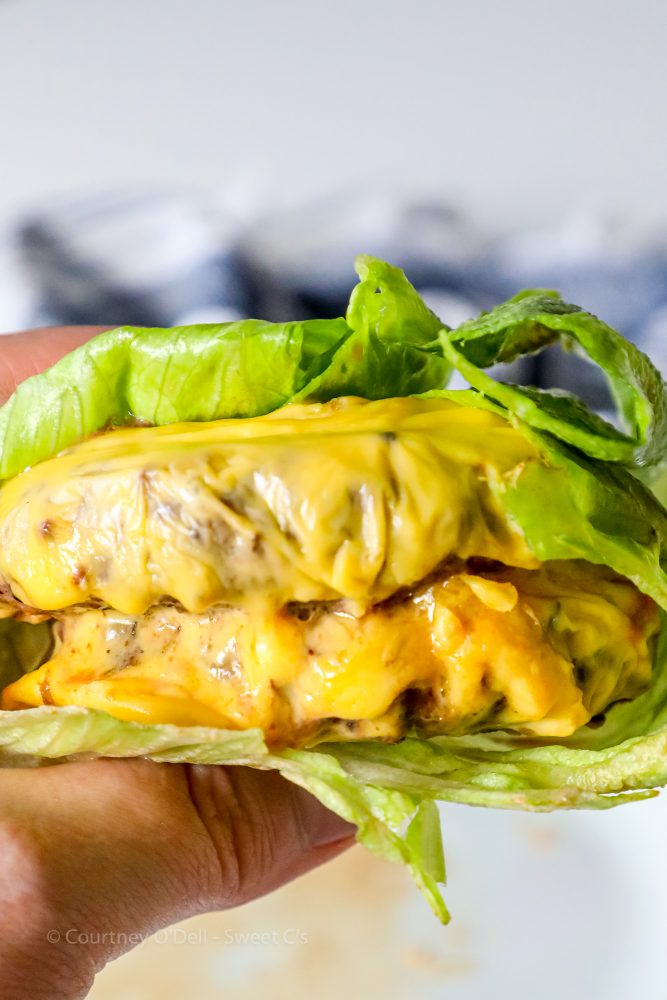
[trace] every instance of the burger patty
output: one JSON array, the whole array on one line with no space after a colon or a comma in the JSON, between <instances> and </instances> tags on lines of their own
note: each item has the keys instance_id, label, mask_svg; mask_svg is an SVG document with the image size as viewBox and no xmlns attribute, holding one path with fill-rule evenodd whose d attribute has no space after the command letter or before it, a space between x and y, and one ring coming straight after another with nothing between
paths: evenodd
<instances>
[{"instance_id":1,"label":"burger patty","mask_svg":"<svg viewBox=\"0 0 667 1000\"><path fill-rule=\"evenodd\" d=\"M394 741L414 729L430 734L506 729L541 737L566 737L620 699L634 698L650 683L653 639L660 625L656 605L629 582L604 569L581 562L548 562L536 570L516 569L475 559L441 570L420 585L364 610L344 601L275 605L262 600L240 606L218 605L196 614L173 602L160 602L138 616L107 609L80 607L60 614L53 626L54 646L50 660L4 689L2 706L11 709L42 705L77 705L106 711L115 716L145 722L263 729L271 745L308 745L327 738L379 738Z\"/></svg>"},{"instance_id":2,"label":"burger patty","mask_svg":"<svg viewBox=\"0 0 667 1000\"><path fill-rule=\"evenodd\" d=\"M260 418L109 430L21 473L0 488L0 616L31 622L52 619L53 650L49 660L5 689L3 706L82 705L143 722L214 725L233 729L262 728L272 745L305 745L324 739L346 737L397 739L409 731L458 734L502 727L543 738L567 737L618 699L635 697L651 680L651 640L659 628L657 606L627 581L585 562L540 563L505 504L506 493L526 468L543 460L529 440L496 414L444 400L404 398L370 402L352 398L286 407Z\"/></svg>"},{"instance_id":3,"label":"burger patty","mask_svg":"<svg viewBox=\"0 0 667 1000\"><path fill-rule=\"evenodd\" d=\"M446 559L480 556L532 569L540 563L501 504L502 490L524 463L541 461L532 444L496 414L445 401L405 398L373 402L351 399L287 407L262 417L209 423L115 429L82 442L63 454L27 470L0 487L0 603L12 614L15 600L35 610L54 611L95 601L125 614L138 615L167 597L194 613L222 603L241 605L261 595L278 604L353 599L366 608L431 575Z\"/></svg>"}]
</instances>

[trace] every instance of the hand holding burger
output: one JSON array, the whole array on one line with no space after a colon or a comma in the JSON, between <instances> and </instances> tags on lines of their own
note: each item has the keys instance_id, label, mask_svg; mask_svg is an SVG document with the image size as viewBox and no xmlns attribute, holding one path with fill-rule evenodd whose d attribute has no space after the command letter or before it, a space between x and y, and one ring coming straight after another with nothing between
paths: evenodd
<instances>
[{"instance_id":1,"label":"hand holding burger","mask_svg":"<svg viewBox=\"0 0 667 1000\"><path fill-rule=\"evenodd\" d=\"M4 860L0 886L0 982L6 1000L79 1000L87 995L96 971L156 930L197 913L232 907L256 898L329 859L353 842L354 827L330 812L312 796L275 773L244 768L157 764L149 760L103 760L74 762L26 771L20 768L0 768L0 851ZM10 335L0 340L0 394L6 399L20 382L98 332L101 328L60 328Z\"/></svg>"},{"instance_id":2,"label":"hand holding burger","mask_svg":"<svg viewBox=\"0 0 667 1000\"><path fill-rule=\"evenodd\" d=\"M647 357L606 324L551 292L530 290L452 330L430 311L400 270L364 256L345 318L272 324L254 320L169 330L119 328L94 337L18 388L0 411L0 762L15 766L96 755L277 771L357 828L357 840L382 857L407 865L437 916L449 918L439 887L445 877L436 800L518 809L599 808L642 797L667 780L667 629L667 514L648 488L665 452L667 413L664 382ZM556 343L584 354L605 372L619 416L611 425L570 394L502 383L484 370ZM450 391L446 381L455 368L471 388Z\"/></svg>"}]
</instances>

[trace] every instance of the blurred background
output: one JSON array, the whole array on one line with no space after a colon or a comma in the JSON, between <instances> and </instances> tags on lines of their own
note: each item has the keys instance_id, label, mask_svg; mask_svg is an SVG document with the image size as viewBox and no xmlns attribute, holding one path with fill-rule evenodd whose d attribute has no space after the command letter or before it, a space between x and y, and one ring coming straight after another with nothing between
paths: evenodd
<instances>
[{"instance_id":1,"label":"blurred background","mask_svg":"<svg viewBox=\"0 0 667 1000\"><path fill-rule=\"evenodd\" d=\"M351 186L393 187L411 198L429 195L460 207L484 228L555 223L567 212L599 210L650 225L664 215L664 111L667 86L664 70L665 12L660 0L559 0L506 0L502 4L481 0L414 0L409 5L382 0L339 0L335 3L204 0L5 0L0 6L3 153L0 207L8 215L47 196L135 184L235 191L240 208L262 192L269 206L292 205Z\"/></svg>"},{"instance_id":2,"label":"blurred background","mask_svg":"<svg viewBox=\"0 0 667 1000\"><path fill-rule=\"evenodd\" d=\"M409 4L381 0L243 0L0 0L0 331L59 322L169 324L257 315L271 319L340 313L354 279L351 261L357 252L374 252L402 265L442 318L452 324L527 285L553 286L635 338L667 373L667 129L665 125L667 10L661 0L466 0L414 0ZM667 998L659 965L667 917L667 874L663 846L665 805L659 800L611 813L529 817L449 807L443 811L454 924L439 928L404 874L356 849L322 871L240 911L197 919L152 940L102 973L92 1000L237 997L311 998L421 996L476 1000L489 997ZM603 409L607 400L594 371L548 355L526 375L536 382L566 384Z\"/></svg>"}]
</instances>

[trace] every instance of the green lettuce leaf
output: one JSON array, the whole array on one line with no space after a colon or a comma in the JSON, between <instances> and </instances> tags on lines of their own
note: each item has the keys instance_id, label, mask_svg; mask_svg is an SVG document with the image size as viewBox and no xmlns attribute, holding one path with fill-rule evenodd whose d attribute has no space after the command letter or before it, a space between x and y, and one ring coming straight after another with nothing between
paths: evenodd
<instances>
[{"instance_id":1,"label":"green lettuce leaf","mask_svg":"<svg viewBox=\"0 0 667 1000\"><path fill-rule=\"evenodd\" d=\"M667 608L667 511L652 491L628 470L615 464L598 461L533 428L484 394L471 390L445 390L424 392L421 398L443 398L464 406L489 410L506 419L531 440L542 456L542 461L525 463L514 471L509 479L488 483L499 503L521 529L533 553L542 561L557 559L580 559L607 566L629 579L663 608Z\"/></svg>"},{"instance_id":2,"label":"green lettuce leaf","mask_svg":"<svg viewBox=\"0 0 667 1000\"><path fill-rule=\"evenodd\" d=\"M437 883L444 882L444 865L438 813L431 799L405 791L398 791L355 778L330 754L301 750L270 753L260 730L230 731L215 728L150 725L118 720L102 712L72 707L43 707L16 712L0 711L0 760L4 766L29 766L56 760L95 756L122 757L145 756L159 762L242 765L275 770L316 796L325 805L357 827L357 840L375 854L387 860L407 865L435 914L445 923L450 918Z\"/></svg>"},{"instance_id":3,"label":"green lettuce leaf","mask_svg":"<svg viewBox=\"0 0 667 1000\"><path fill-rule=\"evenodd\" d=\"M407 865L435 913L444 921L449 918L439 888L445 879L437 800L515 809L602 808L648 796L667 781L667 512L635 476L621 466L657 463L663 453L667 420L663 381L647 359L604 323L548 292L529 292L451 331L429 311L400 270L371 258L358 259L360 282L352 295L345 319L271 325L256 321L164 331L123 328L104 334L23 384L0 412L0 478L7 478L105 426L139 418L155 424L261 414L293 401L356 394L372 398L419 393L443 396L464 405L494 410L534 442L541 457L489 486L539 559L583 559L610 567L631 580L662 607L664 625L656 646L653 682L645 695L610 707L600 725L583 727L570 739L546 742L506 733L425 739L412 734L395 746L373 741L332 742L307 749L271 752L258 729L244 732L124 722L90 709L48 707L0 713L0 763L25 766L82 756L148 756L159 761L237 764L277 770L357 826L359 842L383 858ZM606 372L624 425L621 431L597 417L571 395L497 383L481 369L538 350L558 339L582 351ZM0 621L0 686L40 661L49 642L48 627ZM474 388L457 392L443 389L452 364Z\"/></svg>"},{"instance_id":4,"label":"green lettuce leaf","mask_svg":"<svg viewBox=\"0 0 667 1000\"><path fill-rule=\"evenodd\" d=\"M453 331L443 331L440 335L444 355L472 386L533 428L550 434L594 458L638 466L655 464L664 457L667 429L667 402L663 380L648 358L618 333L593 315L563 301L554 291L525 291L480 317L466 322ZM599 366L606 376L623 426L620 430L590 411L579 399L563 391L548 391L498 382L481 369L499 362L510 362L523 355L536 352L557 341L578 351Z\"/></svg>"},{"instance_id":5,"label":"green lettuce leaf","mask_svg":"<svg viewBox=\"0 0 667 1000\"><path fill-rule=\"evenodd\" d=\"M357 262L362 281L352 296L347 318L273 324L256 320L166 329L123 327L101 334L64 357L50 369L23 382L0 410L0 480L9 478L103 428L139 420L155 425L261 415L287 403L308 399L324 401L340 395L360 395L370 398L406 395L445 385L451 369L436 341L442 323L430 312L399 269L365 256Z\"/></svg>"}]
</instances>

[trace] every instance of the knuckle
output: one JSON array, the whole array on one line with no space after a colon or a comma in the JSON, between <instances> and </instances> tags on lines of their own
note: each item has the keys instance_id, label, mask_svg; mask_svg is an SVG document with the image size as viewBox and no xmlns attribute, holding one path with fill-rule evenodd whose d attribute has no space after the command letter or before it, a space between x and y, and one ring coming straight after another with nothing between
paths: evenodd
<instances>
[{"instance_id":1,"label":"knuckle","mask_svg":"<svg viewBox=\"0 0 667 1000\"><path fill-rule=\"evenodd\" d=\"M213 845L217 859L218 883L215 906L222 907L241 905L277 887L294 876L299 860L310 849L307 832L295 798L295 789L276 773L240 767L203 767L193 769L190 779L190 793L194 805Z\"/></svg>"},{"instance_id":2,"label":"knuckle","mask_svg":"<svg viewBox=\"0 0 667 1000\"><path fill-rule=\"evenodd\" d=\"M0 855L3 859L3 868L5 875L3 890L3 900L5 907L18 903L24 905L31 900L45 902L47 896L49 872L47 853L43 838L35 828L17 817L3 816L0 820Z\"/></svg>"}]
</instances>

